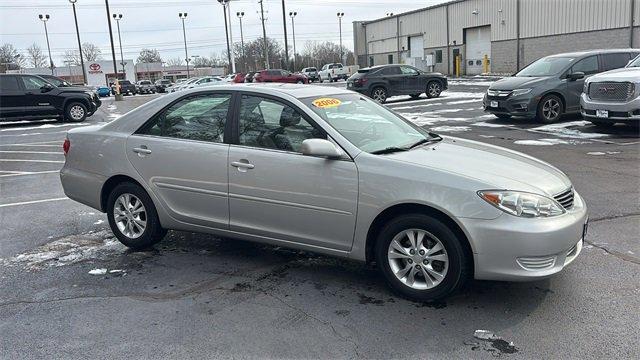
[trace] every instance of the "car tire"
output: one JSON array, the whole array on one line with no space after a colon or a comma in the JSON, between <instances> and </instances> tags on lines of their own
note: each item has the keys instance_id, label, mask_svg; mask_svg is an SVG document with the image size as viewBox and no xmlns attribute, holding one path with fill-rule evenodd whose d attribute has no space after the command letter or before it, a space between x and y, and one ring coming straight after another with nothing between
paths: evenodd
<instances>
[{"instance_id":1,"label":"car tire","mask_svg":"<svg viewBox=\"0 0 640 360\"><path fill-rule=\"evenodd\" d=\"M161 241L166 234L166 230L162 228L154 205L151 199L145 190L138 185L129 182L125 182L116 186L110 193L108 198L106 210L110 227L117 239L127 247L137 250L148 248Z\"/></svg>"},{"instance_id":2,"label":"car tire","mask_svg":"<svg viewBox=\"0 0 640 360\"><path fill-rule=\"evenodd\" d=\"M387 223L379 233L375 248L376 262L384 276L387 283L393 291L410 300L417 301L433 301L447 297L463 288L471 273L472 266L470 257L464 249L460 238L446 225L435 218L422 214L407 214L395 218Z\"/></svg>"},{"instance_id":3,"label":"car tire","mask_svg":"<svg viewBox=\"0 0 640 360\"><path fill-rule=\"evenodd\" d=\"M500 119L510 119L511 117L511 115L507 114L495 114L493 115Z\"/></svg>"},{"instance_id":4,"label":"car tire","mask_svg":"<svg viewBox=\"0 0 640 360\"><path fill-rule=\"evenodd\" d=\"M371 92L371 98L381 104L385 103L387 99L387 91L384 87L380 86L376 86L378 87L373 88Z\"/></svg>"},{"instance_id":5,"label":"car tire","mask_svg":"<svg viewBox=\"0 0 640 360\"><path fill-rule=\"evenodd\" d=\"M68 103L65 109L64 120L71 122L81 122L85 120L88 115L88 111L86 105L80 102L75 101Z\"/></svg>"},{"instance_id":6,"label":"car tire","mask_svg":"<svg viewBox=\"0 0 640 360\"><path fill-rule=\"evenodd\" d=\"M412 94L410 95L412 99L419 99L421 94Z\"/></svg>"},{"instance_id":7,"label":"car tire","mask_svg":"<svg viewBox=\"0 0 640 360\"><path fill-rule=\"evenodd\" d=\"M435 98L439 97L442 91L442 86L440 82L436 81L431 81L427 83L426 92L426 94L428 98Z\"/></svg>"},{"instance_id":8,"label":"car tire","mask_svg":"<svg viewBox=\"0 0 640 360\"><path fill-rule=\"evenodd\" d=\"M304 81L303 80L299 80L295 83L300 84L304 84Z\"/></svg>"},{"instance_id":9,"label":"car tire","mask_svg":"<svg viewBox=\"0 0 640 360\"><path fill-rule=\"evenodd\" d=\"M558 96L554 95L547 95L542 98L539 103L537 109L536 119L541 123L550 124L559 121L562 116L564 112L564 105L562 101Z\"/></svg>"}]
</instances>

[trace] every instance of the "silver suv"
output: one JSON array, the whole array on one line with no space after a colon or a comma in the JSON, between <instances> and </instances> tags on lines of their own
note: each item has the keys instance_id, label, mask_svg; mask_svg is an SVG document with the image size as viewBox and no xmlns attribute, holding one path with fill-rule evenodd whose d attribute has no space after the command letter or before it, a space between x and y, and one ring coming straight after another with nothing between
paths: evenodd
<instances>
[{"instance_id":1,"label":"silver suv","mask_svg":"<svg viewBox=\"0 0 640 360\"><path fill-rule=\"evenodd\" d=\"M625 68L613 70L596 75L586 80L581 98L581 113L583 117L598 126L610 126L616 123L623 123L636 125L640 124L640 55L628 64Z\"/></svg>"}]
</instances>

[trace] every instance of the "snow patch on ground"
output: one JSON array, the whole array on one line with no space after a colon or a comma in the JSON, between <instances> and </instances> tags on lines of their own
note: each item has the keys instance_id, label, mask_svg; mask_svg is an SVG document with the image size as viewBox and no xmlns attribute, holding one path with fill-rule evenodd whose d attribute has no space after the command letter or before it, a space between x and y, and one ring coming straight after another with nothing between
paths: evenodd
<instances>
[{"instance_id":1,"label":"snow patch on ground","mask_svg":"<svg viewBox=\"0 0 640 360\"><path fill-rule=\"evenodd\" d=\"M89 271L88 273L92 275L103 275L107 273L107 269L105 268L97 268Z\"/></svg>"},{"instance_id":2,"label":"snow patch on ground","mask_svg":"<svg viewBox=\"0 0 640 360\"><path fill-rule=\"evenodd\" d=\"M430 129L431 131L438 132L450 132L448 133L455 132L463 132L471 130L470 127L466 126L450 126L442 125L444 126L439 126L431 128Z\"/></svg>"},{"instance_id":3,"label":"snow patch on ground","mask_svg":"<svg viewBox=\"0 0 640 360\"><path fill-rule=\"evenodd\" d=\"M518 140L513 143L520 145L542 146L546 146L562 144L574 145L581 144L590 143L588 142L578 141L572 140L568 140L553 138L542 138L544 139L532 140Z\"/></svg>"},{"instance_id":4,"label":"snow patch on ground","mask_svg":"<svg viewBox=\"0 0 640 360\"><path fill-rule=\"evenodd\" d=\"M458 80L449 80L448 83L449 85L464 86L488 86L492 85L495 81L478 81Z\"/></svg>"},{"instance_id":5,"label":"snow patch on ground","mask_svg":"<svg viewBox=\"0 0 640 360\"><path fill-rule=\"evenodd\" d=\"M512 127L515 125L507 124L494 123L482 122L477 122L470 125L475 126L486 127L495 128L508 127Z\"/></svg>"},{"instance_id":6,"label":"snow patch on ground","mask_svg":"<svg viewBox=\"0 0 640 360\"><path fill-rule=\"evenodd\" d=\"M23 127L4 129L0 129L1 132L12 131L20 131L27 130L42 129L53 128L66 127L70 127L87 126L87 124L80 124L74 123L68 124L48 123L43 125L28 127ZM4 122L3 125L5 124Z\"/></svg>"},{"instance_id":7,"label":"snow patch on ground","mask_svg":"<svg viewBox=\"0 0 640 360\"><path fill-rule=\"evenodd\" d=\"M67 236L46 244L27 252L5 259L0 259L0 264L8 266L22 266L29 270L35 270L52 267L64 266L90 260L106 259L125 252L128 249L118 241L111 232L106 230L93 233L74 235Z\"/></svg>"},{"instance_id":8,"label":"snow patch on ground","mask_svg":"<svg viewBox=\"0 0 640 360\"><path fill-rule=\"evenodd\" d=\"M92 224L96 225L99 225L104 223L104 220L100 219L98 220Z\"/></svg>"},{"instance_id":9,"label":"snow patch on ground","mask_svg":"<svg viewBox=\"0 0 640 360\"><path fill-rule=\"evenodd\" d=\"M589 152L587 153L588 155L601 156L609 154L609 155L614 154L618 154L621 152L617 151L612 151L602 152L596 151L598 152Z\"/></svg>"},{"instance_id":10,"label":"snow patch on ground","mask_svg":"<svg viewBox=\"0 0 640 360\"><path fill-rule=\"evenodd\" d=\"M571 122L545 125L529 129L529 131L536 132L541 132L556 136L565 138L586 139L592 139L610 137L606 134L594 133L584 133L577 129L573 129L570 127L579 127L591 124L589 121L573 121Z\"/></svg>"}]
</instances>

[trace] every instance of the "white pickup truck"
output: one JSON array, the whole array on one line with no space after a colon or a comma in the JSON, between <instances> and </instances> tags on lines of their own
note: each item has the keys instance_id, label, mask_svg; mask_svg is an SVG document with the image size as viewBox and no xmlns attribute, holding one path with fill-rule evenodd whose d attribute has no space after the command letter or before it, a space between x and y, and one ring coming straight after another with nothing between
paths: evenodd
<instances>
[{"instance_id":1,"label":"white pickup truck","mask_svg":"<svg viewBox=\"0 0 640 360\"><path fill-rule=\"evenodd\" d=\"M319 72L319 78L321 82L325 80L332 82L342 79L345 80L351 75L351 67L346 67L339 63L328 63L330 64L325 64Z\"/></svg>"}]
</instances>

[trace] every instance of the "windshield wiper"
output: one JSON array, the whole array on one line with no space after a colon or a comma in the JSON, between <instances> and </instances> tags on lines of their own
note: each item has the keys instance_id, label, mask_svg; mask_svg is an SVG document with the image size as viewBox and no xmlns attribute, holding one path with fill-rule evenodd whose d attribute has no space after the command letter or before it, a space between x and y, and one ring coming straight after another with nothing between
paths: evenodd
<instances>
[{"instance_id":1,"label":"windshield wiper","mask_svg":"<svg viewBox=\"0 0 640 360\"><path fill-rule=\"evenodd\" d=\"M407 151L408 149L409 148L396 147L388 147L386 148L374 151L371 152L371 154L379 155L380 154L387 154L389 153Z\"/></svg>"},{"instance_id":2,"label":"windshield wiper","mask_svg":"<svg viewBox=\"0 0 640 360\"><path fill-rule=\"evenodd\" d=\"M426 143L437 142L442 140L442 137L438 136L440 135L430 133L430 135L433 137L429 139L425 138L418 141L410 146L406 148L407 150L415 148Z\"/></svg>"}]
</instances>

